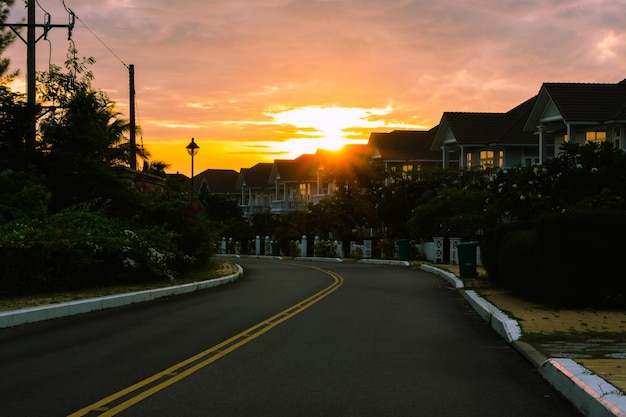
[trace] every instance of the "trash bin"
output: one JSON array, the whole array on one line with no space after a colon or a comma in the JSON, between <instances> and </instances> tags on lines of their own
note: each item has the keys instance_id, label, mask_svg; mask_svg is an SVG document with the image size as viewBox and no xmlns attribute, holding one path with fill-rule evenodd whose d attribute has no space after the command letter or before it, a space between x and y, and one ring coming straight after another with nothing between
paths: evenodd
<instances>
[{"instance_id":1,"label":"trash bin","mask_svg":"<svg viewBox=\"0 0 626 417\"><path fill-rule=\"evenodd\" d=\"M399 239L397 240L398 252L398 256L399 260L404 261L408 261L409 257L409 240L407 239Z\"/></svg>"},{"instance_id":2,"label":"trash bin","mask_svg":"<svg viewBox=\"0 0 626 417\"><path fill-rule=\"evenodd\" d=\"M280 256L280 247L279 242L272 242L271 245L271 255L274 256Z\"/></svg>"},{"instance_id":3,"label":"trash bin","mask_svg":"<svg viewBox=\"0 0 626 417\"><path fill-rule=\"evenodd\" d=\"M456 246L458 255L460 274L460 278L474 278L478 276L476 269L477 253L477 249L478 242L472 241L468 242L459 242Z\"/></svg>"}]
</instances>

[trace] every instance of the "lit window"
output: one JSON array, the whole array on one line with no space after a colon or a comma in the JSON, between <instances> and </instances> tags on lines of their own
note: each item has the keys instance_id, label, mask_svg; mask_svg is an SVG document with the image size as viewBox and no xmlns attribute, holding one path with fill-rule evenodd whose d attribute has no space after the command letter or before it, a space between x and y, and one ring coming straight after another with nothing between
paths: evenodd
<instances>
[{"instance_id":1,"label":"lit window","mask_svg":"<svg viewBox=\"0 0 626 417\"><path fill-rule=\"evenodd\" d=\"M494 161L495 156L494 151L490 150L485 150L487 151L480 151L480 167L483 169L489 168L495 166Z\"/></svg>"},{"instance_id":2,"label":"lit window","mask_svg":"<svg viewBox=\"0 0 626 417\"><path fill-rule=\"evenodd\" d=\"M472 168L472 154L470 153L469 152L466 156L467 164L467 168Z\"/></svg>"},{"instance_id":3,"label":"lit window","mask_svg":"<svg viewBox=\"0 0 626 417\"><path fill-rule=\"evenodd\" d=\"M606 139L606 131L589 131L587 132L586 133L586 141L589 142L604 142Z\"/></svg>"}]
</instances>

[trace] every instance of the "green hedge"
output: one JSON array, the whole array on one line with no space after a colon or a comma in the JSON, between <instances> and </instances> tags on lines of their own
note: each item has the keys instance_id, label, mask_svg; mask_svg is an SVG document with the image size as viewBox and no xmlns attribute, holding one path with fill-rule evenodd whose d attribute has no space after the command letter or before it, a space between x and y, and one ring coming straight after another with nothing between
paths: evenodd
<instances>
[{"instance_id":1,"label":"green hedge","mask_svg":"<svg viewBox=\"0 0 626 417\"><path fill-rule=\"evenodd\" d=\"M510 289L519 295L561 307L579 308L583 307L626 308L626 280L623 271L624 267L620 262L624 246L616 242L616 237L626 236L626 212L578 212L574 213L545 215L533 223L507 225L491 230L483 236L482 249L483 262L493 283Z\"/></svg>"}]
</instances>

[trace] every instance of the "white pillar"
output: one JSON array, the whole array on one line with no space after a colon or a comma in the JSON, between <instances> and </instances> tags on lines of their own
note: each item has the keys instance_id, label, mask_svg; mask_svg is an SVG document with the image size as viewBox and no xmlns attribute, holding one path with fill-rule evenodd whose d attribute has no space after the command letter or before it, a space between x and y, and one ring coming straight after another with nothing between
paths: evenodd
<instances>
[{"instance_id":1,"label":"white pillar","mask_svg":"<svg viewBox=\"0 0 626 417\"><path fill-rule=\"evenodd\" d=\"M300 246L300 256L305 257L307 256L307 237L306 235L302 235L302 238Z\"/></svg>"},{"instance_id":2,"label":"white pillar","mask_svg":"<svg viewBox=\"0 0 626 417\"><path fill-rule=\"evenodd\" d=\"M433 238L435 245L435 263L443 263L443 247L444 237L433 237Z\"/></svg>"},{"instance_id":3,"label":"white pillar","mask_svg":"<svg viewBox=\"0 0 626 417\"><path fill-rule=\"evenodd\" d=\"M458 256L457 243L461 242L461 238L450 238L450 264L457 264L459 263Z\"/></svg>"}]
</instances>

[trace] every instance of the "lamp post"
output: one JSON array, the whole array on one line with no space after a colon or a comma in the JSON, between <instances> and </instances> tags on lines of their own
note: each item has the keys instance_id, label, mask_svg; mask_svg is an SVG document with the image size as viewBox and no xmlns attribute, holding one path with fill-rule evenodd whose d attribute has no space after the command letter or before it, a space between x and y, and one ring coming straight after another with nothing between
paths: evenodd
<instances>
[{"instance_id":1,"label":"lamp post","mask_svg":"<svg viewBox=\"0 0 626 417\"><path fill-rule=\"evenodd\" d=\"M194 138L192 138L190 143L186 146L186 149L188 153L191 157L191 185L193 189L194 177L194 156L198 153L199 149L199 146L195 143Z\"/></svg>"}]
</instances>

